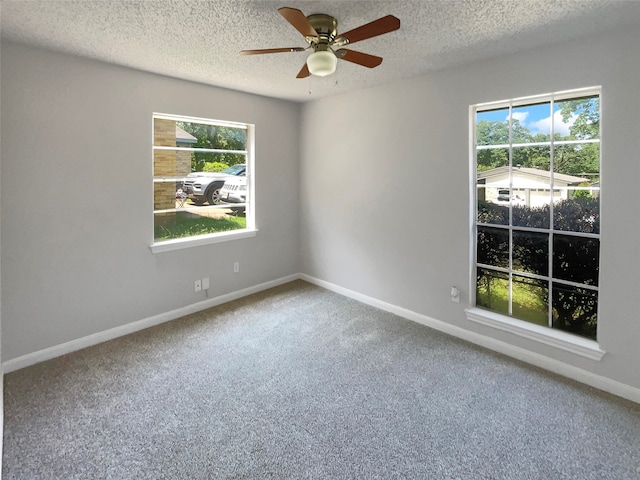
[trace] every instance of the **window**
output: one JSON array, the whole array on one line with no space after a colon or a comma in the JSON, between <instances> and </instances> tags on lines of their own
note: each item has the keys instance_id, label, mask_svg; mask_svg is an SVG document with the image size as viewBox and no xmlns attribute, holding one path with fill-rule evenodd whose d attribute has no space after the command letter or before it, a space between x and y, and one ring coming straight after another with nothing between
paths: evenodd
<instances>
[{"instance_id":1,"label":"window","mask_svg":"<svg viewBox=\"0 0 640 480\"><path fill-rule=\"evenodd\" d=\"M596 340L598 311L598 288L600 229L600 95L598 88L474 106L472 110L474 142L475 198L474 244L475 306L524 321Z\"/></svg>"},{"instance_id":2,"label":"window","mask_svg":"<svg viewBox=\"0 0 640 480\"><path fill-rule=\"evenodd\" d=\"M251 150L253 129L251 125L161 114L153 114L153 123L154 246L161 244L185 244L184 240L202 239L209 240L217 237L232 238L231 233L253 230L252 194L251 179L252 165ZM225 191L224 186L233 182L234 192Z\"/></svg>"}]
</instances>

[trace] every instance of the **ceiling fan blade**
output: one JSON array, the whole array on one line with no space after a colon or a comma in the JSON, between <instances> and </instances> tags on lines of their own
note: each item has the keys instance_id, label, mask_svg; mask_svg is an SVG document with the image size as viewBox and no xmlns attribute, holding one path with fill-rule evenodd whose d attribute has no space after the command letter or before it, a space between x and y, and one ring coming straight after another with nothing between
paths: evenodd
<instances>
[{"instance_id":1,"label":"ceiling fan blade","mask_svg":"<svg viewBox=\"0 0 640 480\"><path fill-rule=\"evenodd\" d=\"M304 65L296 77L297 78L305 78L311 75L308 69L308 67L306 63Z\"/></svg>"},{"instance_id":2,"label":"ceiling fan blade","mask_svg":"<svg viewBox=\"0 0 640 480\"><path fill-rule=\"evenodd\" d=\"M271 54L269 53L293 52L297 52L306 50L306 48L300 47L292 47L288 48L275 48L267 49L247 50L243 50L239 53L242 55Z\"/></svg>"},{"instance_id":3,"label":"ceiling fan blade","mask_svg":"<svg viewBox=\"0 0 640 480\"><path fill-rule=\"evenodd\" d=\"M285 19L305 37L317 37L318 35L302 11L293 8L287 7L283 7L277 10Z\"/></svg>"},{"instance_id":4,"label":"ceiling fan blade","mask_svg":"<svg viewBox=\"0 0 640 480\"><path fill-rule=\"evenodd\" d=\"M335 52L338 58L370 68L376 67L382 63L383 59L384 58L368 54L347 49L340 49Z\"/></svg>"},{"instance_id":5,"label":"ceiling fan blade","mask_svg":"<svg viewBox=\"0 0 640 480\"><path fill-rule=\"evenodd\" d=\"M370 38L391 32L400 28L400 20L391 14L386 16L339 35L336 43L340 43L340 38L346 39L349 44Z\"/></svg>"}]
</instances>

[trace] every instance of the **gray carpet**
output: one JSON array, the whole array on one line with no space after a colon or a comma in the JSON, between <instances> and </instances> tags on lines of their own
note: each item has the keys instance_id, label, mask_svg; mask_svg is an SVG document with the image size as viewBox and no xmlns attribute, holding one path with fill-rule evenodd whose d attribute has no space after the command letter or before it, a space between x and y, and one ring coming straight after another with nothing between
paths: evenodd
<instances>
[{"instance_id":1,"label":"gray carpet","mask_svg":"<svg viewBox=\"0 0 640 480\"><path fill-rule=\"evenodd\" d=\"M640 406L560 378L314 286L298 281L6 375L3 480L18 479L373 479L640 479Z\"/></svg>"}]
</instances>

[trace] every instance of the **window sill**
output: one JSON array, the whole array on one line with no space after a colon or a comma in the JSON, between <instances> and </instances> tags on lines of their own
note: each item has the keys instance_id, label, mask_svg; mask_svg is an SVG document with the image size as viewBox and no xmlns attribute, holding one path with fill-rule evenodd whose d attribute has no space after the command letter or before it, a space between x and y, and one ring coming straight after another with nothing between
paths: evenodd
<instances>
[{"instance_id":1,"label":"window sill","mask_svg":"<svg viewBox=\"0 0 640 480\"><path fill-rule=\"evenodd\" d=\"M495 328L547 345L578 355L594 360L600 361L606 352L600 348L597 342L589 339L579 337L565 332L534 324L477 308L470 308L465 310L466 315L468 320L476 323Z\"/></svg>"},{"instance_id":2,"label":"window sill","mask_svg":"<svg viewBox=\"0 0 640 480\"><path fill-rule=\"evenodd\" d=\"M233 231L193 237L169 240L152 244L150 248L153 253L159 253L193 247L224 242L246 238L255 237L259 229L243 229L238 231Z\"/></svg>"}]
</instances>

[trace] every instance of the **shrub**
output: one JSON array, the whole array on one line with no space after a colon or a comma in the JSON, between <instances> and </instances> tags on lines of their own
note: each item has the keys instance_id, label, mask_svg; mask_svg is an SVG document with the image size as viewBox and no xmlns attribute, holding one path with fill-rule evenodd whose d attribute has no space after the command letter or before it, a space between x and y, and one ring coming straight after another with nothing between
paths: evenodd
<instances>
[{"instance_id":1,"label":"shrub","mask_svg":"<svg viewBox=\"0 0 640 480\"><path fill-rule=\"evenodd\" d=\"M205 172L220 172L230 167L229 166L229 165L219 162L206 162L203 168L204 173Z\"/></svg>"}]
</instances>

